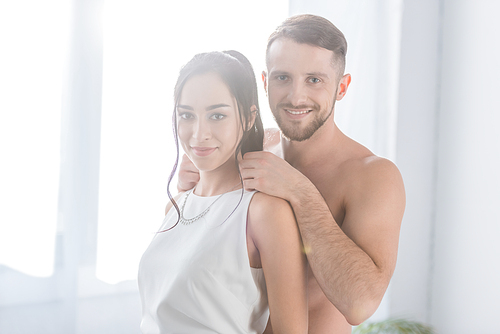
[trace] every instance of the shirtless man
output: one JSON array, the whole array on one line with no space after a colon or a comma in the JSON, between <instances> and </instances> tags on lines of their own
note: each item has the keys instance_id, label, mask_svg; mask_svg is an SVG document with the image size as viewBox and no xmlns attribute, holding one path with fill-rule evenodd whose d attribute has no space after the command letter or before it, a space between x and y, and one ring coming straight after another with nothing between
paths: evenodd
<instances>
[{"instance_id":1,"label":"shirtless man","mask_svg":"<svg viewBox=\"0 0 500 334\"><path fill-rule=\"evenodd\" d=\"M262 75L270 106L281 131L267 131L264 152L246 153L240 165L245 188L253 189L288 200L294 211L309 264L309 334L351 333L351 325L358 325L371 316L380 304L395 268L400 227L405 205L405 193L402 178L397 168L392 162L376 156L365 147L343 134L336 125L333 117L335 101L339 101L345 96L352 77L344 72L347 44L342 33L326 19L311 15L299 15L285 20L270 37L266 51L267 69ZM191 189L197 181L196 172L185 159L181 165L179 189ZM268 328L265 333L271 333L272 329Z\"/></svg>"}]
</instances>

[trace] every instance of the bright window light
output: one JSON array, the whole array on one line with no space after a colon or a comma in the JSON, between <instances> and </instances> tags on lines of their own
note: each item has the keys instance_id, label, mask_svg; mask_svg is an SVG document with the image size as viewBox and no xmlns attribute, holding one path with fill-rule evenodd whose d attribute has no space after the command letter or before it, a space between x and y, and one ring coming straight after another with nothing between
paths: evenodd
<instances>
[{"instance_id":1,"label":"bright window light","mask_svg":"<svg viewBox=\"0 0 500 334\"><path fill-rule=\"evenodd\" d=\"M38 1L34 0L0 2L0 44L2 48L0 55L0 154L2 162L0 166L0 202L2 203L0 213L0 263L26 274L43 277L50 276L53 272L59 181L60 147L61 94L62 70L66 50L65 46L68 14L67 1L57 0Z\"/></svg>"}]
</instances>

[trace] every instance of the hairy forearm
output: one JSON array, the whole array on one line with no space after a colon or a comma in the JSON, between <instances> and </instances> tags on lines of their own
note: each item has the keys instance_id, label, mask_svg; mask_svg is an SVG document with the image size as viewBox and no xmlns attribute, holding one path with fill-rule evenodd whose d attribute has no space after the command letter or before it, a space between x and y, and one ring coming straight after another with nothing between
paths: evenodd
<instances>
[{"instance_id":1,"label":"hairy forearm","mask_svg":"<svg viewBox=\"0 0 500 334\"><path fill-rule=\"evenodd\" d=\"M295 191L289 199L295 214L301 234L309 263L317 281L326 296L344 315L351 324L360 323L370 316L376 309L386 289L388 280L382 271L366 252L356 245L339 227L319 191L311 184L303 184L300 191Z\"/></svg>"}]
</instances>

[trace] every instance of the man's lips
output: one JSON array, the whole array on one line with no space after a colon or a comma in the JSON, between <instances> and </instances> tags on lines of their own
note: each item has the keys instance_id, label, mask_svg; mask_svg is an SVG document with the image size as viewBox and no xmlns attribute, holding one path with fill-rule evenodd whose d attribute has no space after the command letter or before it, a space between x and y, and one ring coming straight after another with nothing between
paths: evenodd
<instances>
[{"instance_id":1,"label":"man's lips","mask_svg":"<svg viewBox=\"0 0 500 334\"><path fill-rule=\"evenodd\" d=\"M310 112L313 109L283 109L288 113L289 113L293 115L302 115Z\"/></svg>"},{"instance_id":2,"label":"man's lips","mask_svg":"<svg viewBox=\"0 0 500 334\"><path fill-rule=\"evenodd\" d=\"M302 119L308 116L308 114L313 110L311 109L289 109L285 108L282 110L284 110L286 114L289 119L298 120Z\"/></svg>"},{"instance_id":3,"label":"man's lips","mask_svg":"<svg viewBox=\"0 0 500 334\"><path fill-rule=\"evenodd\" d=\"M214 152L216 149L216 147L191 147L192 150L196 155L201 156L207 156Z\"/></svg>"}]
</instances>

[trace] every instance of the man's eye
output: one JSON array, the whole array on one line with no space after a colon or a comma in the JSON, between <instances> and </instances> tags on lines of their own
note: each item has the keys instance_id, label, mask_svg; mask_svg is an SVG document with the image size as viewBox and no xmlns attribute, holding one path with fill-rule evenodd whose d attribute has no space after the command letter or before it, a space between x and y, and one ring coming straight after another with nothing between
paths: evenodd
<instances>
[{"instance_id":1,"label":"man's eye","mask_svg":"<svg viewBox=\"0 0 500 334\"><path fill-rule=\"evenodd\" d=\"M216 113L218 114L214 114L210 116L211 119L216 120L221 120L225 118L225 116L226 115L222 114Z\"/></svg>"},{"instance_id":2,"label":"man's eye","mask_svg":"<svg viewBox=\"0 0 500 334\"><path fill-rule=\"evenodd\" d=\"M287 80L288 77L285 75L281 75L277 76L277 78L279 81L283 81Z\"/></svg>"},{"instance_id":3,"label":"man's eye","mask_svg":"<svg viewBox=\"0 0 500 334\"><path fill-rule=\"evenodd\" d=\"M315 83L319 83L320 81L320 79L316 78L310 78L310 82Z\"/></svg>"}]
</instances>

